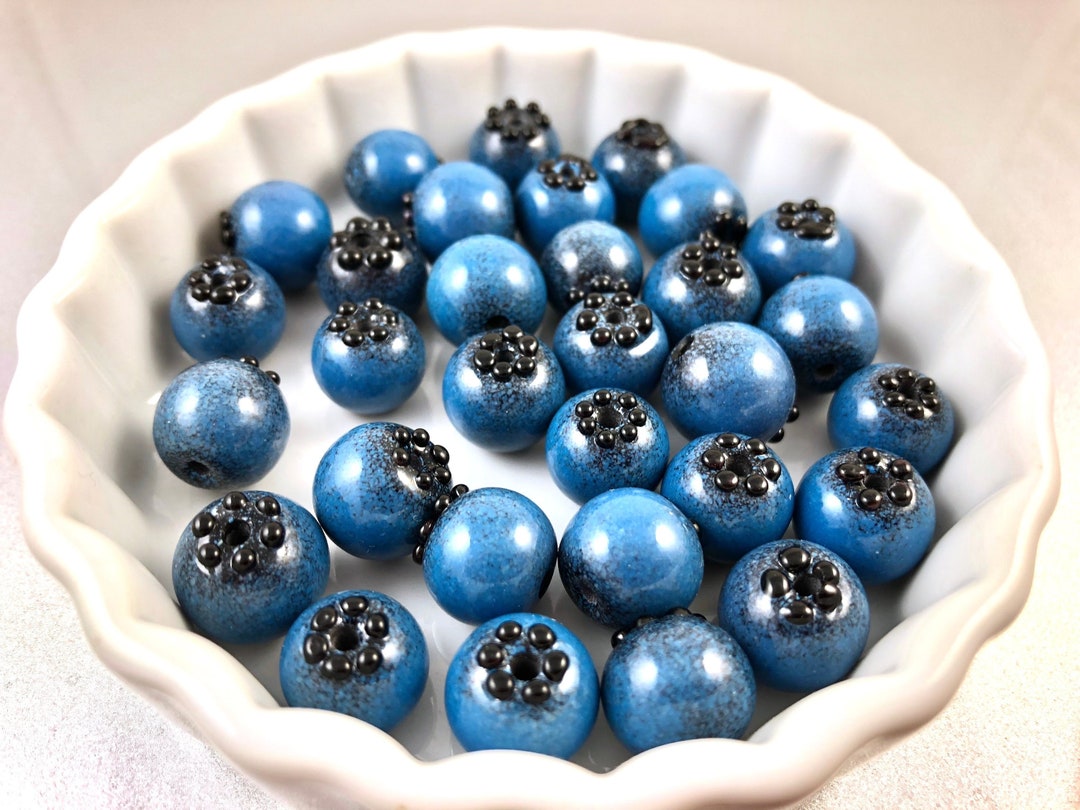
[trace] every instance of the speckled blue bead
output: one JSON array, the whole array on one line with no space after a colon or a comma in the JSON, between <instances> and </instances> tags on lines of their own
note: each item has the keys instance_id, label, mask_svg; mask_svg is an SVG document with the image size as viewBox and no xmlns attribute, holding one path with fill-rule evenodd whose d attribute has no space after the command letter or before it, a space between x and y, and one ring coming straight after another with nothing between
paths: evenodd
<instances>
[{"instance_id":1,"label":"speckled blue bead","mask_svg":"<svg viewBox=\"0 0 1080 810\"><path fill-rule=\"evenodd\" d=\"M544 513L533 501L514 491L498 488L484 488L467 492L452 501L434 521L422 546L424 579L431 594L445 611L458 620L476 624L511 612L527 610L543 595L554 571L557 543L552 525Z\"/></svg>"},{"instance_id":2,"label":"speckled blue bead","mask_svg":"<svg viewBox=\"0 0 1080 810\"><path fill-rule=\"evenodd\" d=\"M368 590L349 590L327 596L311 606L296 619L284 640L279 663L279 672L282 691L289 706L324 709L351 715L384 730L390 730L404 719L418 703L426 686L429 664L427 647L420 627L406 608L388 595Z\"/></svg>"},{"instance_id":3,"label":"speckled blue bead","mask_svg":"<svg viewBox=\"0 0 1080 810\"><path fill-rule=\"evenodd\" d=\"M686 335L673 349L661 375L661 393L670 419L683 434L690 438L713 432L730 431L768 440L783 427L794 403L796 385L793 371L787 357L773 339L757 328L746 324L725 322L703 326Z\"/></svg>"},{"instance_id":4,"label":"speckled blue bead","mask_svg":"<svg viewBox=\"0 0 1080 810\"><path fill-rule=\"evenodd\" d=\"M465 238L448 248L434 264L427 282L427 303L432 320L441 334L456 345L481 331L513 323L530 332L535 331L543 319L547 295L543 277L535 261L523 247L507 238L490 234Z\"/></svg>"},{"instance_id":5,"label":"speckled blue bead","mask_svg":"<svg viewBox=\"0 0 1080 810\"><path fill-rule=\"evenodd\" d=\"M226 643L251 643L268 640L285 632L296 617L322 593L329 578L330 560L327 542L316 519L303 507L286 498L263 491L233 492L207 505L186 526L173 555L172 574L175 593L185 615L203 634Z\"/></svg>"},{"instance_id":6,"label":"speckled blue bead","mask_svg":"<svg viewBox=\"0 0 1080 810\"><path fill-rule=\"evenodd\" d=\"M285 326L285 300L280 288L271 276L259 267L240 258L221 255L209 257L191 269L178 284L171 297L169 310L171 326L179 344L186 352L197 360L207 360L219 357L239 358L248 355L262 357L269 353L279 342Z\"/></svg>"},{"instance_id":7,"label":"speckled blue bead","mask_svg":"<svg viewBox=\"0 0 1080 810\"><path fill-rule=\"evenodd\" d=\"M568 525L559 547L558 566L561 579L568 595L584 613L600 623L615 627L627 627L642 616L657 616L692 602L702 583L704 564L701 546L692 524L670 501L646 489L623 488L602 493L583 505Z\"/></svg>"},{"instance_id":8,"label":"speckled blue bead","mask_svg":"<svg viewBox=\"0 0 1080 810\"><path fill-rule=\"evenodd\" d=\"M329 209L321 197L309 188L289 181L273 180L258 185L243 193L222 217L222 240L230 250L266 270L286 293L304 288L315 279L317 264L332 234L332 224Z\"/></svg>"},{"instance_id":9,"label":"speckled blue bead","mask_svg":"<svg viewBox=\"0 0 1080 810\"><path fill-rule=\"evenodd\" d=\"M406 219L415 229L417 241L427 258L433 261L452 244L469 236L491 234L513 239L515 230L514 207L511 191L500 177L489 169L471 162L450 162L437 167L422 179L407 204Z\"/></svg>"},{"instance_id":10,"label":"speckled blue bead","mask_svg":"<svg viewBox=\"0 0 1080 810\"><path fill-rule=\"evenodd\" d=\"M593 154L592 163L612 188L616 202L616 217L619 222L636 223L641 200L650 187L666 173L683 165L686 161L684 150L666 131L662 124L644 119L632 119L624 122L619 129L602 140Z\"/></svg>"},{"instance_id":11,"label":"speckled blue bead","mask_svg":"<svg viewBox=\"0 0 1080 810\"><path fill-rule=\"evenodd\" d=\"M830 439L836 448L870 446L898 455L911 462L919 472L925 475L937 465L948 451L954 435L954 412L949 399L932 378L901 364L874 364L854 373L837 390L830 403L827 422Z\"/></svg>"},{"instance_id":12,"label":"speckled blue bead","mask_svg":"<svg viewBox=\"0 0 1080 810\"><path fill-rule=\"evenodd\" d=\"M472 632L452 659L445 682L445 701L448 720L454 735L466 750L515 749L568 758L582 746L593 728L599 709L599 684L596 670L586 648L564 625L550 618L533 613L513 613L488 621Z\"/></svg>"},{"instance_id":13,"label":"speckled blue bead","mask_svg":"<svg viewBox=\"0 0 1080 810\"><path fill-rule=\"evenodd\" d=\"M601 695L605 716L616 736L633 754L680 740L708 738L741 738L748 726L756 703L756 688L752 668L744 652L727 632L698 616L683 612L654 619L626 632L607 660L603 672Z\"/></svg>"},{"instance_id":14,"label":"speckled blue bead","mask_svg":"<svg viewBox=\"0 0 1080 810\"><path fill-rule=\"evenodd\" d=\"M615 211L614 197L605 179L583 158L564 154L555 159L543 160L535 170L527 173L515 192L515 207L518 225L524 241L534 253L540 254L559 231L573 224L587 220L596 220L612 223Z\"/></svg>"},{"instance_id":15,"label":"speckled blue bead","mask_svg":"<svg viewBox=\"0 0 1080 810\"><path fill-rule=\"evenodd\" d=\"M477 335L461 345L450 358L443 377L442 396L447 416L458 431L473 443L497 452L514 452L531 446L544 436L552 416L567 397L564 375L553 352L541 342L514 324L502 329Z\"/></svg>"},{"instance_id":16,"label":"speckled blue bead","mask_svg":"<svg viewBox=\"0 0 1080 810\"><path fill-rule=\"evenodd\" d=\"M550 302L557 311L564 312L586 293L594 289L594 283L604 284L625 281L629 292L637 294L644 274L641 255L634 241L623 231L609 223L592 220L586 220L569 226L557 232L542 253L540 267L545 279Z\"/></svg>"},{"instance_id":17,"label":"speckled blue bead","mask_svg":"<svg viewBox=\"0 0 1080 810\"><path fill-rule=\"evenodd\" d=\"M709 230L724 241L737 241L745 231L747 209L742 195L727 175L717 169L700 164L686 164L667 173L650 187L642 200L638 216L638 226L643 241L652 255L658 257L675 247L693 241L704 231Z\"/></svg>"},{"instance_id":18,"label":"speckled blue bead","mask_svg":"<svg viewBox=\"0 0 1080 810\"><path fill-rule=\"evenodd\" d=\"M820 205L815 200L809 199L801 203L786 202L762 215L752 224L741 247L742 251L754 268L767 296L799 275L828 275L849 281L853 275L856 259L856 248L852 234L831 209Z\"/></svg>"},{"instance_id":19,"label":"speckled blue bead","mask_svg":"<svg viewBox=\"0 0 1080 810\"><path fill-rule=\"evenodd\" d=\"M757 546L779 539L785 532L793 514L795 490L792 478L781 460L762 440L735 433L707 434L693 440L677 454L665 472L660 492L699 526L699 536L706 559L713 562L733 562Z\"/></svg>"},{"instance_id":20,"label":"speckled blue bead","mask_svg":"<svg viewBox=\"0 0 1080 810\"><path fill-rule=\"evenodd\" d=\"M864 587L850 566L837 554L808 541L784 539L760 546L740 559L730 571L719 596L719 625L730 633L746 653L760 684L787 691L813 691L840 680L851 670L861 655L869 635L870 610Z\"/></svg>"},{"instance_id":21,"label":"speckled blue bead","mask_svg":"<svg viewBox=\"0 0 1080 810\"><path fill-rule=\"evenodd\" d=\"M449 454L443 446L434 444L425 429L411 430L395 423L377 422L358 426L340 437L323 456L316 471L313 488L314 510L328 537L348 553L367 559L390 559L410 554L416 546L422 525L434 516L436 499L451 490L451 475L448 468Z\"/></svg>"},{"instance_id":22,"label":"speckled blue bead","mask_svg":"<svg viewBox=\"0 0 1080 810\"><path fill-rule=\"evenodd\" d=\"M221 358L197 364L180 373L162 392L154 412L153 437L157 452L170 471L189 484L204 488L241 487L257 481L271 469L283 453L290 431L289 413L276 381L277 375L240 360Z\"/></svg>"},{"instance_id":23,"label":"speckled blue bead","mask_svg":"<svg viewBox=\"0 0 1080 810\"><path fill-rule=\"evenodd\" d=\"M423 177L438 166L439 160L425 139L411 132L393 129L384 129L369 134L355 145L346 163L344 174L344 184L349 195L358 207L368 214L390 218L394 222L400 223L403 212L403 195L413 192Z\"/></svg>"},{"instance_id":24,"label":"speckled blue bead","mask_svg":"<svg viewBox=\"0 0 1080 810\"><path fill-rule=\"evenodd\" d=\"M536 102L530 102L521 108L514 99L508 99L501 108L496 106L489 107L485 119L472 134L469 144L469 160L492 170L503 179L511 190L516 189L523 177L543 160L556 157L560 151L560 140L548 117Z\"/></svg>"},{"instance_id":25,"label":"speckled blue bead","mask_svg":"<svg viewBox=\"0 0 1080 810\"><path fill-rule=\"evenodd\" d=\"M866 584L877 584L894 580L908 573L922 560L934 536L936 515L933 497L927 485L911 463L895 455L869 447L835 451L813 464L800 481L795 500L795 527L797 535L830 549L844 558Z\"/></svg>"},{"instance_id":26,"label":"speckled blue bead","mask_svg":"<svg viewBox=\"0 0 1080 810\"><path fill-rule=\"evenodd\" d=\"M626 487L654 488L663 476L670 448L667 430L659 415L648 402L628 391L598 389L584 392L568 400L552 418L546 438L546 457L549 470L555 482L566 495L579 503L583 503L608 490Z\"/></svg>"},{"instance_id":27,"label":"speckled blue bead","mask_svg":"<svg viewBox=\"0 0 1080 810\"><path fill-rule=\"evenodd\" d=\"M399 310L376 299L369 299L359 305L349 302L342 303L334 314L325 319L314 336L311 357L315 377L322 390L337 404L361 414L379 414L392 410L406 401L421 383L425 367L425 348L422 336L412 319Z\"/></svg>"}]
</instances>

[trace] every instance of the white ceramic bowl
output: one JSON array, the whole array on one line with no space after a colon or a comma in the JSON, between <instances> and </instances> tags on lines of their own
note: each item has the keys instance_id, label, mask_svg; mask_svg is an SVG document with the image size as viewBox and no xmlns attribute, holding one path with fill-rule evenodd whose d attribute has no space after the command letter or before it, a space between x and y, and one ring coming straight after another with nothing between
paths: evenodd
<instances>
[{"instance_id":1,"label":"white ceramic bowl","mask_svg":"<svg viewBox=\"0 0 1080 810\"><path fill-rule=\"evenodd\" d=\"M719 802L758 805L789 802L813 790L858 749L921 725L947 703L980 645L1016 617L1030 588L1036 542L1056 499L1058 480L1047 364L1010 273L951 194L872 127L824 104L783 79L692 49L589 32L486 30L409 35L316 61L215 104L187 126L147 150L72 226L55 267L29 296L18 320L19 363L6 408L5 427L23 470L26 537L38 558L71 592L94 650L124 680L189 723L242 769L288 798L387 807L686 807ZM470 629L438 611L411 562L371 564L336 553L332 588L378 586L406 601L423 625L432 650L432 678L418 711L392 737L344 715L279 707L275 644L225 649L189 631L171 595L170 556L183 525L211 496L174 479L155 456L149 430L156 396L187 362L172 340L165 311L168 294L183 272L212 248L216 213L255 182L277 177L309 184L330 199L338 227L355 211L341 192L340 174L351 144L373 129L395 126L422 132L444 158L463 158L468 136L488 105L510 95L543 102L569 150L586 153L626 117L661 119L696 159L725 169L743 190L754 215L782 200L814 196L835 206L857 236L861 255L856 278L876 303L883 326L881 359L904 361L937 378L959 413L959 440L932 481L940 516L940 536L924 564L900 586L875 589L871 646L850 679L800 699L763 690L749 741L699 740L656 749L629 760L602 722L574 763L518 752L457 753L442 712L441 684L449 658ZM325 448L357 420L321 396L306 357L323 309L313 292L291 303L286 341L263 364L281 371L295 426L287 455L263 484L310 506L310 478ZM421 392L392 418L428 429L451 450L455 478L473 487L511 483L542 504L560 533L575 509L550 483L539 448L507 459L470 446L446 423L438 384L451 350L422 315L431 366ZM825 400L811 400L778 449L797 477L828 448L822 430ZM588 624L556 586L537 608L563 617L581 633L602 668L609 631ZM721 573L712 572L694 607L714 617Z\"/></svg>"}]
</instances>

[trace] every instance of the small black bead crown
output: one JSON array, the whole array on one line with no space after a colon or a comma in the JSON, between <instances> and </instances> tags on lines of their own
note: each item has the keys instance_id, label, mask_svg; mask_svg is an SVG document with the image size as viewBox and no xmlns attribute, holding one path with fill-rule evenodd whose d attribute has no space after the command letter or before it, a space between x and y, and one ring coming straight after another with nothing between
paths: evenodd
<instances>
[{"instance_id":1,"label":"small black bead crown","mask_svg":"<svg viewBox=\"0 0 1080 810\"><path fill-rule=\"evenodd\" d=\"M612 648L616 647L624 641L630 633L637 629L653 623L659 619L670 616L691 617L703 621L708 621L704 615L697 613L693 613L688 609L684 607L676 607L666 613L661 617L645 616L638 618L632 626L618 630L612 635L610 640Z\"/></svg>"},{"instance_id":2,"label":"small black bead crown","mask_svg":"<svg viewBox=\"0 0 1080 810\"><path fill-rule=\"evenodd\" d=\"M910 462L869 447L865 447L849 454L836 468L836 475L855 496L856 505L864 511L876 511L889 505L903 509L915 503L914 468Z\"/></svg>"},{"instance_id":3,"label":"small black bead crown","mask_svg":"<svg viewBox=\"0 0 1080 810\"><path fill-rule=\"evenodd\" d=\"M616 140L638 149L656 150L668 144L671 140L662 124L642 118L625 120L615 134Z\"/></svg>"},{"instance_id":4,"label":"small black bead crown","mask_svg":"<svg viewBox=\"0 0 1080 810\"><path fill-rule=\"evenodd\" d=\"M590 339L593 346L602 347L614 343L621 348L628 349L638 344L641 338L652 331L654 324L652 310L626 290L607 293L595 291L585 294L582 300L584 307L575 319L575 330L590 332Z\"/></svg>"},{"instance_id":5,"label":"small black bead crown","mask_svg":"<svg viewBox=\"0 0 1080 810\"><path fill-rule=\"evenodd\" d=\"M713 475L713 483L720 491L744 493L752 497L761 497L767 494L771 486L779 480L783 471L781 464L769 450L764 441L756 438L744 439L735 434L726 433L718 436L700 457L701 465Z\"/></svg>"},{"instance_id":6,"label":"small black bead crown","mask_svg":"<svg viewBox=\"0 0 1080 810\"><path fill-rule=\"evenodd\" d=\"M711 287L723 286L732 280L745 277L745 269L739 258L736 246L732 243L723 241L710 231L701 232L698 241L688 244L680 254L679 273L690 281L700 281Z\"/></svg>"},{"instance_id":7,"label":"small black bead crown","mask_svg":"<svg viewBox=\"0 0 1080 810\"><path fill-rule=\"evenodd\" d=\"M777 208L777 227L784 231L792 231L797 238L823 240L831 238L835 232L836 215L831 208L822 206L814 199L806 199L801 204L789 201L781 203Z\"/></svg>"},{"instance_id":8,"label":"small black bead crown","mask_svg":"<svg viewBox=\"0 0 1080 810\"><path fill-rule=\"evenodd\" d=\"M427 430L420 428L413 430L398 424L393 430L394 447L391 453L394 465L412 476L413 482L418 489L426 492L437 486L447 487L451 483L452 477L448 466L450 455L445 447L432 443L430 435Z\"/></svg>"},{"instance_id":9,"label":"small black bead crown","mask_svg":"<svg viewBox=\"0 0 1080 810\"><path fill-rule=\"evenodd\" d=\"M481 377L489 375L499 382L508 382L516 377L526 379L534 375L537 367L537 356L540 344L537 338L524 332L518 325L509 325L498 331L493 330L483 335L477 343L473 353L472 362L475 370Z\"/></svg>"},{"instance_id":10,"label":"small black bead crown","mask_svg":"<svg viewBox=\"0 0 1080 810\"><path fill-rule=\"evenodd\" d=\"M451 504L469 492L469 488L463 484L458 484L447 492L438 496L433 506L434 516L423 523L419 530L420 542L413 548L412 559L418 564L422 564L427 544L436 523Z\"/></svg>"},{"instance_id":11,"label":"small black bead crown","mask_svg":"<svg viewBox=\"0 0 1080 810\"><path fill-rule=\"evenodd\" d=\"M376 298L369 298L359 306L354 303L346 301L338 306L334 317L327 323L327 332L340 334L342 342L349 347L359 347L366 339L376 343L382 343L389 339L400 322L400 318L396 312Z\"/></svg>"},{"instance_id":12,"label":"small black bead crown","mask_svg":"<svg viewBox=\"0 0 1080 810\"><path fill-rule=\"evenodd\" d=\"M220 501L195 516L190 525L190 529L197 542L195 554L197 560L204 568L221 576L241 576L272 563L275 551L283 546L286 540L287 530L280 521L281 507L277 499L270 495L262 495L253 501L244 492L234 491L224 496Z\"/></svg>"},{"instance_id":13,"label":"small black bead crown","mask_svg":"<svg viewBox=\"0 0 1080 810\"><path fill-rule=\"evenodd\" d=\"M221 211L219 215L219 230L221 242L227 250L234 251L236 244L236 237L235 224L229 211Z\"/></svg>"},{"instance_id":14,"label":"small black bead crown","mask_svg":"<svg viewBox=\"0 0 1080 810\"><path fill-rule=\"evenodd\" d=\"M276 384L280 384L280 376L276 371L260 369L259 361L254 356L246 355L239 358L239 361L260 370Z\"/></svg>"},{"instance_id":15,"label":"small black bead crown","mask_svg":"<svg viewBox=\"0 0 1080 810\"><path fill-rule=\"evenodd\" d=\"M381 217L370 219L356 216L347 223L345 230L336 232L331 236L330 247L336 254L336 263L344 271L356 271L365 267L371 270L385 270L393 265L395 255L406 248L405 236L394 228L388 219Z\"/></svg>"},{"instance_id":16,"label":"small black bead crown","mask_svg":"<svg viewBox=\"0 0 1080 810\"><path fill-rule=\"evenodd\" d=\"M729 243L737 246L741 244L748 231L748 222L745 215L736 215L729 211L722 211L714 216L712 223L708 225L702 235L702 239L708 234L722 243Z\"/></svg>"},{"instance_id":17,"label":"small black bead crown","mask_svg":"<svg viewBox=\"0 0 1080 810\"><path fill-rule=\"evenodd\" d=\"M891 373L883 374L877 378L877 385L883 390L882 401L888 408L901 411L912 419L924 419L940 413L942 406L942 400L935 381L931 378L905 366Z\"/></svg>"},{"instance_id":18,"label":"small black bead crown","mask_svg":"<svg viewBox=\"0 0 1080 810\"><path fill-rule=\"evenodd\" d=\"M588 183L597 181L599 177L598 173L589 161L583 158L568 154L563 154L555 159L546 159L538 165L537 170L542 176L544 184L553 189L564 188L571 192L583 192Z\"/></svg>"},{"instance_id":19,"label":"small black bead crown","mask_svg":"<svg viewBox=\"0 0 1080 810\"><path fill-rule=\"evenodd\" d=\"M187 280L189 297L198 302L207 302L218 305L228 305L233 303L244 293L252 287L253 281L249 266L245 260L238 256L211 256L202 261L199 267L189 273Z\"/></svg>"},{"instance_id":20,"label":"small black bead crown","mask_svg":"<svg viewBox=\"0 0 1080 810\"><path fill-rule=\"evenodd\" d=\"M384 660L383 651L392 631L388 616L363 595L352 595L319 609L312 618L302 648L305 661L312 666L317 666L320 675L330 681L341 682L355 676L372 676L382 665Z\"/></svg>"},{"instance_id":21,"label":"small black bead crown","mask_svg":"<svg viewBox=\"0 0 1080 810\"><path fill-rule=\"evenodd\" d=\"M587 437L591 437L595 445L603 449L611 449L620 444L631 444L637 441L640 429L648 423L648 414L642 407L637 397L633 393L613 391L602 389L595 391L590 399L584 399L576 404L573 414L577 421L578 432Z\"/></svg>"},{"instance_id":22,"label":"small black bead crown","mask_svg":"<svg viewBox=\"0 0 1080 810\"><path fill-rule=\"evenodd\" d=\"M830 614L838 609L842 603L842 594L839 588L840 574L838 567L828 558L814 560L810 552L799 546L793 545L779 552L776 567L769 567L761 575L760 586L763 593L780 602L779 613L781 618L794 625L805 625L811 623L817 616Z\"/></svg>"},{"instance_id":23,"label":"small black bead crown","mask_svg":"<svg viewBox=\"0 0 1080 810\"><path fill-rule=\"evenodd\" d=\"M492 106L488 108L483 126L486 130L498 132L502 140L511 141L521 139L529 142L550 127L550 119L541 109L537 102L530 102L522 109L513 98L508 98L502 107Z\"/></svg>"},{"instance_id":24,"label":"small black bead crown","mask_svg":"<svg viewBox=\"0 0 1080 810\"><path fill-rule=\"evenodd\" d=\"M492 637L480 646L476 656L476 665L488 672L483 687L491 698L507 702L519 696L524 703L532 705L544 704L554 696L571 663L569 656L564 651L552 649L558 640L555 633L547 624L537 623L525 629L518 621L508 620L498 625Z\"/></svg>"},{"instance_id":25,"label":"small black bead crown","mask_svg":"<svg viewBox=\"0 0 1080 810\"><path fill-rule=\"evenodd\" d=\"M622 279L616 279L607 274L601 274L584 280L582 287L571 287L567 293L566 298L569 305L575 304L583 300L588 293L593 292L605 293L620 292L630 292L630 286L629 281Z\"/></svg>"}]
</instances>

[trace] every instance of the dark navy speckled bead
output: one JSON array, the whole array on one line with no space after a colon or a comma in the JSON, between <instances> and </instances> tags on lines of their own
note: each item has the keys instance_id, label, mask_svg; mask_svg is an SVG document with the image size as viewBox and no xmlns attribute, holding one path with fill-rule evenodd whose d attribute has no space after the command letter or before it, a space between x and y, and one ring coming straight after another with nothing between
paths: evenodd
<instances>
[{"instance_id":1,"label":"dark navy speckled bead","mask_svg":"<svg viewBox=\"0 0 1080 810\"><path fill-rule=\"evenodd\" d=\"M869 636L870 609L864 588L851 567L835 553L805 540L781 540L761 546L744 556L731 569L720 593L719 625L730 633L746 653L760 684L787 691L813 691L844 678L860 658Z\"/></svg>"},{"instance_id":2,"label":"dark navy speckled bead","mask_svg":"<svg viewBox=\"0 0 1080 810\"><path fill-rule=\"evenodd\" d=\"M699 616L680 612L657 618L627 632L610 655L603 671L601 694L605 717L621 742L633 753L682 740L708 738L740 738L748 727L757 699L752 667L744 652L728 633Z\"/></svg>"},{"instance_id":3,"label":"dark navy speckled bead","mask_svg":"<svg viewBox=\"0 0 1080 810\"><path fill-rule=\"evenodd\" d=\"M421 629L406 608L389 596L371 590L349 590L329 595L312 605L296 619L285 638L280 656L279 673L283 693L288 706L324 709L351 715L386 731L400 723L418 703L426 686L429 664L428 650Z\"/></svg>"},{"instance_id":4,"label":"dark navy speckled bead","mask_svg":"<svg viewBox=\"0 0 1080 810\"><path fill-rule=\"evenodd\" d=\"M439 160L426 140L414 133L395 129L382 129L367 135L354 146L346 163L344 174L344 183L349 196L361 210L373 217L386 217L400 225L403 212L403 195L413 192L423 177L438 166Z\"/></svg>"},{"instance_id":5,"label":"dark navy speckled bead","mask_svg":"<svg viewBox=\"0 0 1080 810\"><path fill-rule=\"evenodd\" d=\"M490 169L503 179L511 190L516 189L523 177L543 160L556 157L560 151L560 140L548 117L536 102L530 102L524 106L519 106L514 99L508 99L502 107L489 106L485 119L474 131L469 142L469 160Z\"/></svg>"},{"instance_id":6,"label":"dark navy speckled bead","mask_svg":"<svg viewBox=\"0 0 1080 810\"><path fill-rule=\"evenodd\" d=\"M722 240L738 242L745 230L747 209L742 195L727 175L717 169L700 164L686 164L667 173L649 188L642 201L638 215L638 225L642 240L653 256L658 257L675 247L693 241L704 231L711 230Z\"/></svg>"},{"instance_id":7,"label":"dark navy speckled bead","mask_svg":"<svg viewBox=\"0 0 1080 810\"><path fill-rule=\"evenodd\" d=\"M550 302L557 311L563 312L575 303L579 296L591 290L590 283L603 277L615 282L626 281L628 291L637 294L644 274L640 252L630 236L612 224L593 220L587 220L566 227L555 234L541 256L540 267L545 279Z\"/></svg>"},{"instance_id":8,"label":"dark navy speckled bead","mask_svg":"<svg viewBox=\"0 0 1080 810\"><path fill-rule=\"evenodd\" d=\"M619 222L636 223L641 200L650 187L666 173L683 165L686 161L684 150L666 131L662 124L644 119L633 119L623 122L619 129L602 140L595 150L591 162L611 186L616 202L616 217Z\"/></svg>"},{"instance_id":9,"label":"dark navy speckled bead","mask_svg":"<svg viewBox=\"0 0 1080 810\"><path fill-rule=\"evenodd\" d=\"M701 546L692 523L670 501L646 489L623 488L602 493L582 506L567 527L559 547L558 566L561 579L568 595L584 613L600 623L615 627L627 627L641 616L656 616L691 603L702 584L704 564Z\"/></svg>"},{"instance_id":10,"label":"dark navy speckled bead","mask_svg":"<svg viewBox=\"0 0 1080 810\"><path fill-rule=\"evenodd\" d=\"M262 491L232 492L206 506L186 526L173 555L172 574L174 589L182 611L201 632L218 641L230 643L252 643L268 640L285 632L299 614L321 594L328 580L331 565L327 542L317 521L306 509L286 498Z\"/></svg>"},{"instance_id":11,"label":"dark navy speckled bead","mask_svg":"<svg viewBox=\"0 0 1080 810\"><path fill-rule=\"evenodd\" d=\"M204 488L241 487L257 481L271 469L283 453L290 431L289 413L274 376L244 361L222 358L197 364L180 373L162 392L154 412L153 437L158 454L169 469L187 483Z\"/></svg>"},{"instance_id":12,"label":"dark navy speckled bead","mask_svg":"<svg viewBox=\"0 0 1080 810\"><path fill-rule=\"evenodd\" d=\"M433 261L452 244L467 237L483 234L492 234L512 239L515 231L514 206L511 191L500 177L489 169L471 162L450 162L437 167L426 175L417 186L411 201L411 216L418 243L429 260Z\"/></svg>"},{"instance_id":13,"label":"dark navy speckled bead","mask_svg":"<svg viewBox=\"0 0 1080 810\"><path fill-rule=\"evenodd\" d=\"M534 253L541 254L556 234L568 226L586 220L613 221L615 209L613 195L606 181L584 158L563 154L557 158L543 161L521 181L514 195L517 223L524 241Z\"/></svg>"},{"instance_id":14,"label":"dark navy speckled bead","mask_svg":"<svg viewBox=\"0 0 1080 810\"><path fill-rule=\"evenodd\" d=\"M513 613L487 621L470 634L452 660L447 675L444 694L448 720L454 735L466 750L514 749L568 758L582 746L592 730L599 710L599 684L596 670L585 646L563 624L539 614Z\"/></svg>"}]
</instances>

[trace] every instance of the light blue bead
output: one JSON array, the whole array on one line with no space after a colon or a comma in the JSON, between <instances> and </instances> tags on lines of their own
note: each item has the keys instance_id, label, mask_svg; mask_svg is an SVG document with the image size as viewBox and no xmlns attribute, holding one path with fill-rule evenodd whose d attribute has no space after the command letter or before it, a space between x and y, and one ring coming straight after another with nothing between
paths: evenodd
<instances>
[{"instance_id":1,"label":"light blue bead","mask_svg":"<svg viewBox=\"0 0 1080 810\"><path fill-rule=\"evenodd\" d=\"M419 245L429 260L433 261L453 243L471 236L489 234L513 239L515 228L513 201L510 190L500 177L485 167L470 162L451 162L439 166L427 174L416 187L412 205L412 219Z\"/></svg>"},{"instance_id":2,"label":"light blue bead","mask_svg":"<svg viewBox=\"0 0 1080 810\"><path fill-rule=\"evenodd\" d=\"M677 246L696 240L703 231L714 228L718 223L718 217L725 218L717 234L720 238L733 241L739 236L737 223L741 220L744 225L747 212L746 205L741 194L727 175L717 169L700 164L686 164L667 173L649 188L642 201L638 215L638 226L643 241L652 255L658 257Z\"/></svg>"},{"instance_id":3,"label":"light blue bead","mask_svg":"<svg viewBox=\"0 0 1080 810\"><path fill-rule=\"evenodd\" d=\"M625 121L620 129L604 138L595 150L591 162L610 185L616 200L616 217L619 222L636 223L641 200L651 186L668 172L685 164L686 158L683 148L668 135L661 124L640 119Z\"/></svg>"},{"instance_id":4,"label":"light blue bead","mask_svg":"<svg viewBox=\"0 0 1080 810\"><path fill-rule=\"evenodd\" d=\"M511 190L516 189L523 177L543 160L556 157L560 151L560 139L547 117L534 102L521 108L511 99L502 107L491 107L485 120L474 131L469 142L469 160L490 169L503 178Z\"/></svg>"},{"instance_id":5,"label":"light blue bead","mask_svg":"<svg viewBox=\"0 0 1080 810\"><path fill-rule=\"evenodd\" d=\"M586 220L569 226L557 232L544 250L539 264L545 279L550 302L557 311L566 311L574 302L569 295L575 288L581 293L589 292L593 281L605 275L611 282L626 281L628 291L637 294L644 274L640 252L628 234L611 224L593 220Z\"/></svg>"},{"instance_id":6,"label":"light blue bead","mask_svg":"<svg viewBox=\"0 0 1080 810\"><path fill-rule=\"evenodd\" d=\"M438 157L422 137L411 132L393 129L383 129L367 135L354 146L346 163L344 174L344 184L349 195L359 208L369 215L387 217L400 225L404 204L402 198L404 194L413 192L423 177L439 165Z\"/></svg>"},{"instance_id":7,"label":"light blue bead","mask_svg":"<svg viewBox=\"0 0 1080 810\"><path fill-rule=\"evenodd\" d=\"M517 221L523 240L535 254L541 254L558 232L571 225L587 220L596 220L613 223L615 210L614 197L608 184L587 161L573 156L563 155L553 161L546 161L525 176L514 194Z\"/></svg>"}]
</instances>

